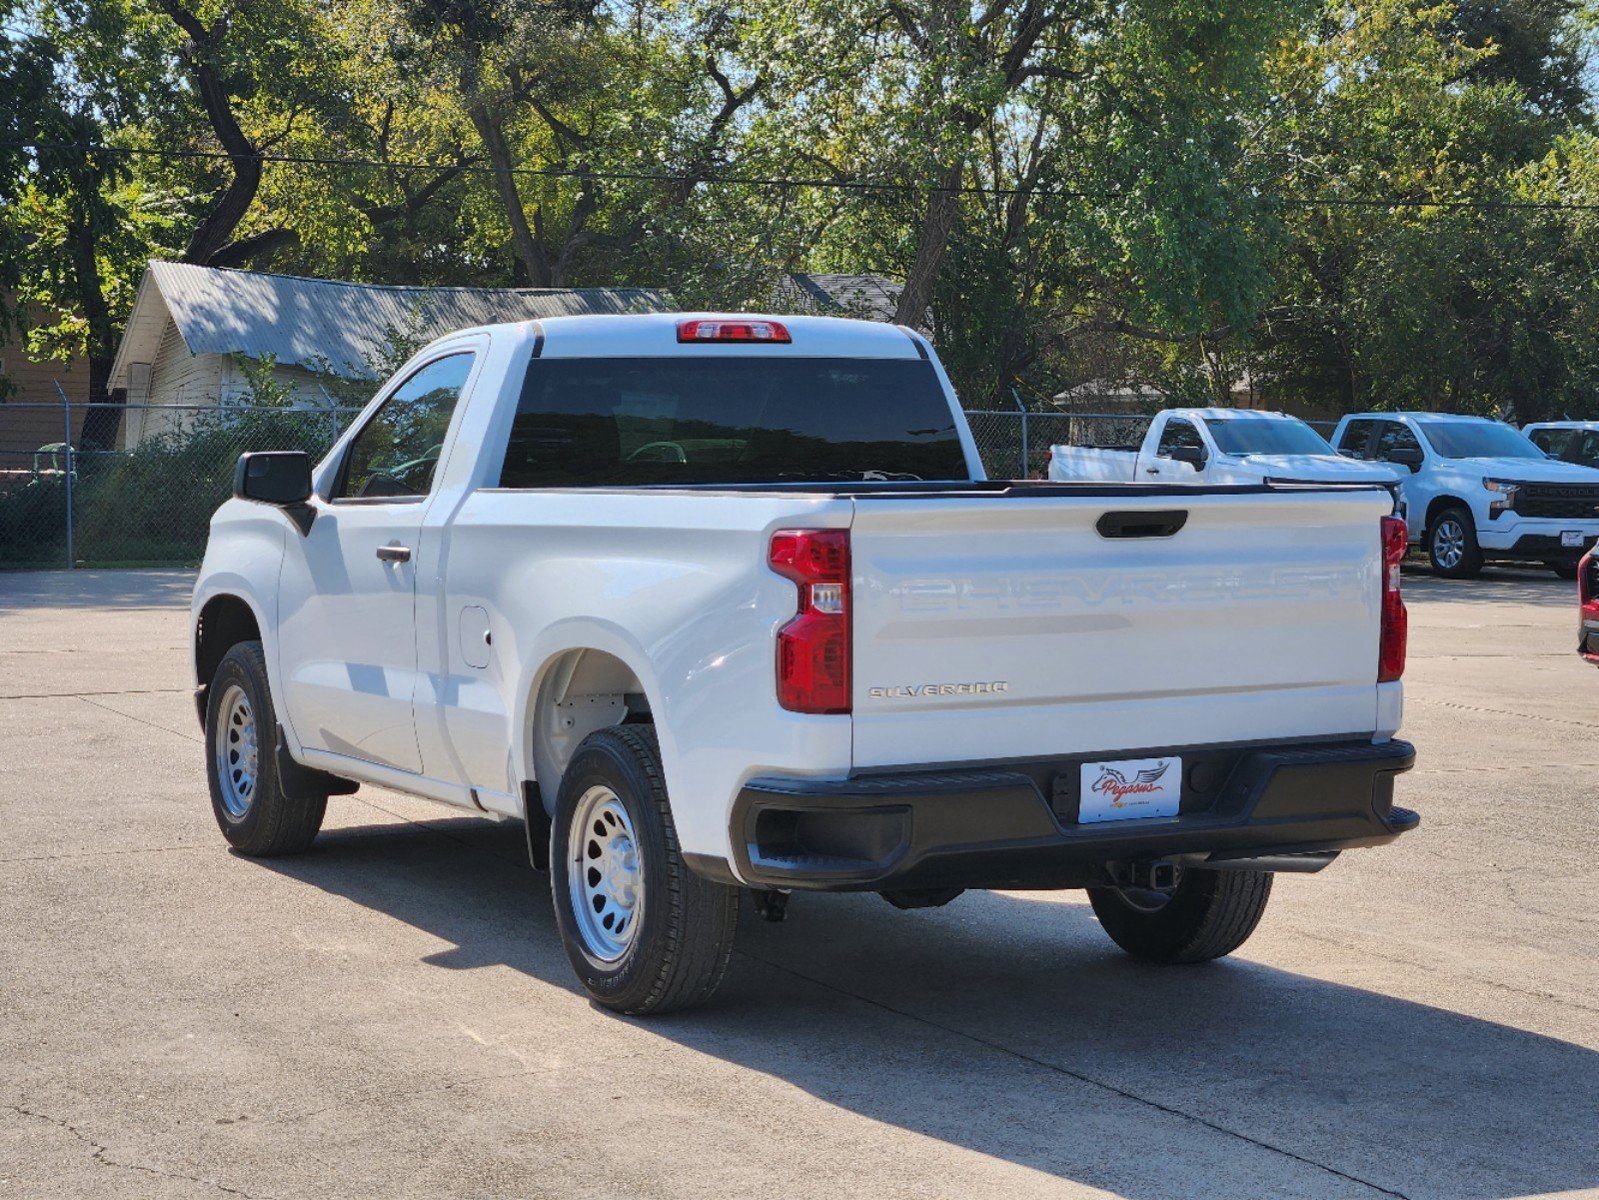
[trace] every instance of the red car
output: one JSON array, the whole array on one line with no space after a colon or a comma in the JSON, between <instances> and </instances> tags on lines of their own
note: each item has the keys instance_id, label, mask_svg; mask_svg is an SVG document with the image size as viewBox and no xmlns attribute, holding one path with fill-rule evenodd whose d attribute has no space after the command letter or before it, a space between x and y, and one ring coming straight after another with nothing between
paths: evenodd
<instances>
[{"instance_id":1,"label":"red car","mask_svg":"<svg viewBox=\"0 0 1599 1200\"><path fill-rule=\"evenodd\" d=\"M1585 660L1599 667L1599 560L1595 551L1591 551L1580 560L1578 568L1579 620L1579 634L1578 651Z\"/></svg>"}]
</instances>

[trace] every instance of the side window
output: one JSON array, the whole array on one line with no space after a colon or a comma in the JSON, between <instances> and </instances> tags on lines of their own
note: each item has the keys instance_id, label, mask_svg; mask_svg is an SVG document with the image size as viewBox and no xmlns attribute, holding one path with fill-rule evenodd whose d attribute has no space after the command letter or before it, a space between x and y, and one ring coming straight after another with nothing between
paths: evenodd
<instances>
[{"instance_id":1,"label":"side window","mask_svg":"<svg viewBox=\"0 0 1599 1200\"><path fill-rule=\"evenodd\" d=\"M1566 457L1566 452L1575 430L1544 429L1535 431L1528 436L1532 442L1547 453L1557 457Z\"/></svg>"},{"instance_id":2,"label":"side window","mask_svg":"<svg viewBox=\"0 0 1599 1200\"><path fill-rule=\"evenodd\" d=\"M334 498L393 498L425 496L431 489L447 428L476 357L470 353L458 353L431 362L414 373L387 399L357 435L349 448Z\"/></svg>"},{"instance_id":3,"label":"side window","mask_svg":"<svg viewBox=\"0 0 1599 1200\"><path fill-rule=\"evenodd\" d=\"M1338 447L1339 451L1347 451L1353 457L1364 460L1370 458L1369 447L1370 436L1375 422L1368 420L1357 420L1349 422L1346 426Z\"/></svg>"},{"instance_id":4,"label":"side window","mask_svg":"<svg viewBox=\"0 0 1599 1200\"><path fill-rule=\"evenodd\" d=\"M1564 455L1566 460L1583 465L1590 466L1599 465L1599 433L1592 431L1581 431L1580 436L1574 438Z\"/></svg>"},{"instance_id":5,"label":"side window","mask_svg":"<svg viewBox=\"0 0 1599 1200\"><path fill-rule=\"evenodd\" d=\"M1420 450L1420 445L1412 431L1399 421L1385 421L1380 423L1379 430L1373 449L1373 457L1380 460L1390 460L1393 450Z\"/></svg>"},{"instance_id":6,"label":"side window","mask_svg":"<svg viewBox=\"0 0 1599 1200\"><path fill-rule=\"evenodd\" d=\"M1173 419L1168 421L1161 434L1157 447L1157 456L1170 457L1173 450L1178 447L1185 446L1203 450L1203 443L1195 426L1185 419Z\"/></svg>"}]
</instances>

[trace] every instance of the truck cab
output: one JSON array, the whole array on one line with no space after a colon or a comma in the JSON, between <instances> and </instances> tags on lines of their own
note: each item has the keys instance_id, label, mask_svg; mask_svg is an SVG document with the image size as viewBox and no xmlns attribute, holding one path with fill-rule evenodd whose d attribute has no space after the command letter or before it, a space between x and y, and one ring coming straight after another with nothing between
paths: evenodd
<instances>
[{"instance_id":1,"label":"truck cab","mask_svg":"<svg viewBox=\"0 0 1599 1200\"><path fill-rule=\"evenodd\" d=\"M1339 453L1362 462L1391 464L1401 469L1401 485L1412 541L1426 551L1434 573L1447 578L1475 577L1486 561L1541 563L1567 579L1575 578L1579 557L1599 539L1599 469L1554 460L1523 433L1506 424L1483 417L1417 412L1354 414L1341 419L1332 438Z\"/></svg>"}]
</instances>

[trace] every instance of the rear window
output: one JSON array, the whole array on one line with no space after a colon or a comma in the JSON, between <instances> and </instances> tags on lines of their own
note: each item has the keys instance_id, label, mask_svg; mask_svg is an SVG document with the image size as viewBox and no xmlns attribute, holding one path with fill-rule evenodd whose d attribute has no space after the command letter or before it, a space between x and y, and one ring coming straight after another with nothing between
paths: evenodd
<instances>
[{"instance_id":1,"label":"rear window","mask_svg":"<svg viewBox=\"0 0 1599 1200\"><path fill-rule=\"evenodd\" d=\"M501 473L500 487L529 488L884 480L964 481L970 478L950 409L930 364L922 360L748 357L536 359L529 366Z\"/></svg>"}]
</instances>

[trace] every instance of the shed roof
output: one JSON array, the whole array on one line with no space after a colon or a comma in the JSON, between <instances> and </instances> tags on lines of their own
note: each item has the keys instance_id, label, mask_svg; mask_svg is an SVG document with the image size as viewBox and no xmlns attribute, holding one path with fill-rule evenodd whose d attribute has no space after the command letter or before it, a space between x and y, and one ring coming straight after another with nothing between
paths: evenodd
<instances>
[{"instance_id":1,"label":"shed roof","mask_svg":"<svg viewBox=\"0 0 1599 1200\"><path fill-rule=\"evenodd\" d=\"M389 329L416 333L427 338L475 325L582 314L668 311L673 306L666 291L650 288L510 289L434 288L364 284L154 261L148 265L113 365L110 387L126 387L129 364L152 361L169 316L191 354L238 354L253 358L272 357L278 364L362 375L382 348Z\"/></svg>"},{"instance_id":2,"label":"shed roof","mask_svg":"<svg viewBox=\"0 0 1599 1200\"><path fill-rule=\"evenodd\" d=\"M780 277L773 290L772 308L777 312L788 311L861 317L892 322L903 285L883 276L872 274L811 274L791 272Z\"/></svg>"}]
</instances>

